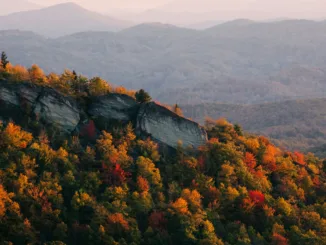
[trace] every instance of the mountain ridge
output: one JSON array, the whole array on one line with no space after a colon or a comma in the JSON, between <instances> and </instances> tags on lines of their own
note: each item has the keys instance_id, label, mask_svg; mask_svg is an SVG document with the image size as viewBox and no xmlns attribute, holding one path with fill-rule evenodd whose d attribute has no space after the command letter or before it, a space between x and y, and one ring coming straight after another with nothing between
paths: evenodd
<instances>
[{"instance_id":1,"label":"mountain ridge","mask_svg":"<svg viewBox=\"0 0 326 245\"><path fill-rule=\"evenodd\" d=\"M315 99L293 100L279 102L272 102L254 105L215 104L210 103L199 105L179 105L183 110L185 115L200 123L204 123L204 117L216 119L221 118L226 118L229 122L241 124L245 130L257 134L261 134L271 138L273 142L282 147L287 149L296 150L307 152L311 151L315 153L323 155L323 149L326 144L325 138L326 134L326 125L325 123L326 113L325 109L326 105L326 98Z\"/></svg>"},{"instance_id":2,"label":"mountain ridge","mask_svg":"<svg viewBox=\"0 0 326 245\"><path fill-rule=\"evenodd\" d=\"M31 10L38 9L42 8L42 6L31 2L30 1L20 0L12 0L8 1L4 0L0 0L0 5L1 7L0 12L0 16L7 15L17 12L27 11Z\"/></svg>"},{"instance_id":3,"label":"mountain ridge","mask_svg":"<svg viewBox=\"0 0 326 245\"><path fill-rule=\"evenodd\" d=\"M72 33L86 31L116 31L128 27L132 23L125 21L121 21L83 8L75 3L69 2L46 7L41 9L15 13L5 16L0 16L1 23L0 24L0 29L12 29L29 30L50 37L57 37ZM55 17L60 15L60 19Z\"/></svg>"}]
</instances>

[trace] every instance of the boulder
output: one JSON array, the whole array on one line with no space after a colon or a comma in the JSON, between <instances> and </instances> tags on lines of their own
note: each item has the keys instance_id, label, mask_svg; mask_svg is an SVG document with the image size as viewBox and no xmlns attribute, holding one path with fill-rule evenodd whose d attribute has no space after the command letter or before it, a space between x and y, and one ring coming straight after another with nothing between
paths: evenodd
<instances>
[{"instance_id":1,"label":"boulder","mask_svg":"<svg viewBox=\"0 0 326 245\"><path fill-rule=\"evenodd\" d=\"M180 141L185 148L190 146L196 148L203 145L207 142L207 134L205 130L198 124L192 121L185 118L181 117L164 107L152 102L142 105L137 116L136 129L137 134L141 136L150 136L152 139L164 144L173 148L177 148Z\"/></svg>"},{"instance_id":2,"label":"boulder","mask_svg":"<svg viewBox=\"0 0 326 245\"><path fill-rule=\"evenodd\" d=\"M139 108L139 104L131 97L127 95L121 94L112 93L107 95L92 98L88 109L88 113L90 116L102 129L109 125L113 123L124 123L133 122L136 117Z\"/></svg>"}]
</instances>

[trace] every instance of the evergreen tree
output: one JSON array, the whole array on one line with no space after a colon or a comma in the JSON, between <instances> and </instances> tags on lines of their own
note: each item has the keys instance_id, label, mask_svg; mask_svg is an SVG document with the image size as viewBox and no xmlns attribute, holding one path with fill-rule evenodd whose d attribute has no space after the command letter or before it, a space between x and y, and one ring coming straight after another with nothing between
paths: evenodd
<instances>
[{"instance_id":1,"label":"evergreen tree","mask_svg":"<svg viewBox=\"0 0 326 245\"><path fill-rule=\"evenodd\" d=\"M234 129L239 136L243 136L243 134L242 127L238 124L234 124Z\"/></svg>"},{"instance_id":2,"label":"evergreen tree","mask_svg":"<svg viewBox=\"0 0 326 245\"><path fill-rule=\"evenodd\" d=\"M142 103L146 103L151 101L152 99L150 95L145 91L142 89L141 89L135 94L136 100L137 102Z\"/></svg>"},{"instance_id":3,"label":"evergreen tree","mask_svg":"<svg viewBox=\"0 0 326 245\"><path fill-rule=\"evenodd\" d=\"M2 52L1 57L1 63L3 68L6 69L6 68L9 63L7 56L5 52Z\"/></svg>"},{"instance_id":4,"label":"evergreen tree","mask_svg":"<svg viewBox=\"0 0 326 245\"><path fill-rule=\"evenodd\" d=\"M74 81L75 80L79 79L78 78L78 76L75 70L73 70Z\"/></svg>"}]
</instances>

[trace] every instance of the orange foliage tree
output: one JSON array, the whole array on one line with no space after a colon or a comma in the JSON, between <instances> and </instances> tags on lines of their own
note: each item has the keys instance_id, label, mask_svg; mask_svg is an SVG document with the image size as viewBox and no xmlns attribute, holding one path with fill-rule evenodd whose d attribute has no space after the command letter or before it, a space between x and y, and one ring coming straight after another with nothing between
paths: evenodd
<instances>
[{"instance_id":1,"label":"orange foliage tree","mask_svg":"<svg viewBox=\"0 0 326 245\"><path fill-rule=\"evenodd\" d=\"M299 152L294 152L292 156L293 159L297 164L302 165L306 165L305 158L303 154Z\"/></svg>"},{"instance_id":2,"label":"orange foliage tree","mask_svg":"<svg viewBox=\"0 0 326 245\"><path fill-rule=\"evenodd\" d=\"M257 163L255 157L252 153L246 152L245 155L245 159L244 161L247 166L251 171L254 170L255 166L256 168Z\"/></svg>"}]
</instances>

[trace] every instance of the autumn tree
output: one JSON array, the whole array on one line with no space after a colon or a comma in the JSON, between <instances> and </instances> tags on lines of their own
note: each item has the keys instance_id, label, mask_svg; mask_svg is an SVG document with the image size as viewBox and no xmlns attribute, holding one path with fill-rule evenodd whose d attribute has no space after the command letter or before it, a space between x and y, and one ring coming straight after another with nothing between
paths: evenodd
<instances>
[{"instance_id":1,"label":"autumn tree","mask_svg":"<svg viewBox=\"0 0 326 245\"><path fill-rule=\"evenodd\" d=\"M89 82L89 92L91 96L97 96L104 95L111 91L111 88L107 82L99 77L94 77L96 78L92 78Z\"/></svg>"},{"instance_id":2,"label":"autumn tree","mask_svg":"<svg viewBox=\"0 0 326 245\"><path fill-rule=\"evenodd\" d=\"M30 69L28 69L29 74L31 81L35 83L38 82L44 82L45 80L45 75L43 71L40 67L35 64L33 64Z\"/></svg>"},{"instance_id":3,"label":"autumn tree","mask_svg":"<svg viewBox=\"0 0 326 245\"><path fill-rule=\"evenodd\" d=\"M6 127L0 134L0 147L21 148L23 149L27 147L27 145L31 142L32 138L32 134L28 133L24 131L18 126L11 122L6 126Z\"/></svg>"},{"instance_id":4,"label":"autumn tree","mask_svg":"<svg viewBox=\"0 0 326 245\"><path fill-rule=\"evenodd\" d=\"M150 184L151 184L156 187L160 187L162 186L161 179L160 171L159 169L155 167L155 165L150 159L143 157L139 157L137 160L136 165L137 163L138 171L139 175L140 175L148 180Z\"/></svg>"},{"instance_id":5,"label":"autumn tree","mask_svg":"<svg viewBox=\"0 0 326 245\"><path fill-rule=\"evenodd\" d=\"M30 75L28 71L25 67L18 65L12 66L9 64L8 63L7 70L10 75L9 80L14 81L26 81L30 80Z\"/></svg>"},{"instance_id":6,"label":"autumn tree","mask_svg":"<svg viewBox=\"0 0 326 245\"><path fill-rule=\"evenodd\" d=\"M183 115L182 109L177 105L179 104L175 104L173 108L173 112L180 116L184 116Z\"/></svg>"}]
</instances>

